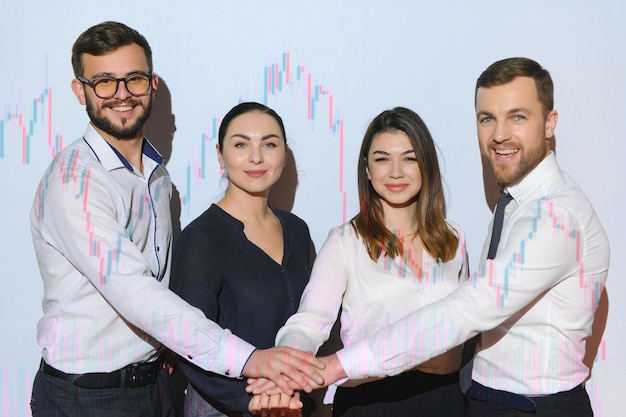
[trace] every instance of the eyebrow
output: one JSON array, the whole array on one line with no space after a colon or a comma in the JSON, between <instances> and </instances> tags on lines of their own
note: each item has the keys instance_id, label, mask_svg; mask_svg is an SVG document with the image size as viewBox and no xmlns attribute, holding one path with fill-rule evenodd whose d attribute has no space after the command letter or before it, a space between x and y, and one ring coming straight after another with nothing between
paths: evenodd
<instances>
[{"instance_id":1,"label":"eyebrow","mask_svg":"<svg viewBox=\"0 0 626 417\"><path fill-rule=\"evenodd\" d=\"M248 136L240 133L236 133L232 135L231 134L230 138L240 138L246 140L250 140L252 139ZM262 137L261 138L262 141L275 138L280 139L282 139L282 137L276 134L269 134Z\"/></svg>"},{"instance_id":2,"label":"eyebrow","mask_svg":"<svg viewBox=\"0 0 626 417\"><path fill-rule=\"evenodd\" d=\"M377 154L390 155L390 153L386 151L382 150L376 150L372 152L373 155ZM416 153L415 150L411 149L404 151L400 154L403 155L404 155L412 153Z\"/></svg>"},{"instance_id":3,"label":"eyebrow","mask_svg":"<svg viewBox=\"0 0 626 417\"><path fill-rule=\"evenodd\" d=\"M129 72L124 75L120 77L115 77L117 76L113 73L109 72L102 72L95 75L91 78L107 77L118 78L124 78L129 76L138 74L143 75L148 75L151 73L148 71L139 70L135 70L130 72Z\"/></svg>"},{"instance_id":4,"label":"eyebrow","mask_svg":"<svg viewBox=\"0 0 626 417\"><path fill-rule=\"evenodd\" d=\"M509 110L506 114L509 115L519 113L531 114L531 111L527 109L522 107L517 107L519 108L514 108ZM494 117L494 113L484 110L479 110L476 114L477 117L484 116L490 117Z\"/></svg>"}]
</instances>

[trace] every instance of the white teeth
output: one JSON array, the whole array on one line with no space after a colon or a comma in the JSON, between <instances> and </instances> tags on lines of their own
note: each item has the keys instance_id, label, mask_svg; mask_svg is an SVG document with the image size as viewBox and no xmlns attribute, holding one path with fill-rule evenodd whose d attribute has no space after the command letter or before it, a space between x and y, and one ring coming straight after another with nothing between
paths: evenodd
<instances>
[{"instance_id":1,"label":"white teeth","mask_svg":"<svg viewBox=\"0 0 626 417\"><path fill-rule=\"evenodd\" d=\"M520 150L517 149L506 149L502 150L496 150L496 153L500 155L508 155L516 153Z\"/></svg>"},{"instance_id":2,"label":"white teeth","mask_svg":"<svg viewBox=\"0 0 626 417\"><path fill-rule=\"evenodd\" d=\"M132 110L132 107L130 106L126 107L113 107L113 110L121 112L129 111Z\"/></svg>"}]
</instances>

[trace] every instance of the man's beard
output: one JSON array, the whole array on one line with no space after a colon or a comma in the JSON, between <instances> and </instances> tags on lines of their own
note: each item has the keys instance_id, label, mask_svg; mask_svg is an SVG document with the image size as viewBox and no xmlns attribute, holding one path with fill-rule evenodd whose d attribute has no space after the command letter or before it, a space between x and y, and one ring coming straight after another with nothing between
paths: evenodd
<instances>
[{"instance_id":1,"label":"man's beard","mask_svg":"<svg viewBox=\"0 0 626 417\"><path fill-rule=\"evenodd\" d=\"M526 148L522 150L523 152L522 156L517 166L511 166L503 167L494 162L481 151L481 156L484 163L485 162L496 179L498 186L502 189L517 184L524 178L548 155L549 151L546 147L536 147L534 148Z\"/></svg>"},{"instance_id":2,"label":"man's beard","mask_svg":"<svg viewBox=\"0 0 626 417\"><path fill-rule=\"evenodd\" d=\"M143 108L143 112L134 124L128 124L128 119L122 119L122 126L119 127L112 123L103 113L103 108L96 109L91 101L86 96L86 110L93 125L108 134L121 140L134 139L141 130L151 114L152 106L152 98L149 99L147 105ZM132 105L141 104L140 100L130 99L125 102ZM120 103L112 101L104 107L114 107Z\"/></svg>"}]
</instances>

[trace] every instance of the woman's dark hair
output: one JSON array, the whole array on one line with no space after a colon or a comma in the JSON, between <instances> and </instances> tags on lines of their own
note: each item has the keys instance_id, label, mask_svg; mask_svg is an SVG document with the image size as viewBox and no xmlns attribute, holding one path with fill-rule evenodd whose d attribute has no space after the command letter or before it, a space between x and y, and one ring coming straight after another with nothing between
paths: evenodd
<instances>
[{"instance_id":1,"label":"woman's dark hair","mask_svg":"<svg viewBox=\"0 0 626 417\"><path fill-rule=\"evenodd\" d=\"M220 152L223 151L223 144L228 127L234 118L243 114L255 111L261 112L270 116L275 119L278 124L286 144L286 137L285 128L282 119L274 110L263 104L255 102L242 102L231 109L223 118L220 125L218 135L218 143Z\"/></svg>"}]
</instances>

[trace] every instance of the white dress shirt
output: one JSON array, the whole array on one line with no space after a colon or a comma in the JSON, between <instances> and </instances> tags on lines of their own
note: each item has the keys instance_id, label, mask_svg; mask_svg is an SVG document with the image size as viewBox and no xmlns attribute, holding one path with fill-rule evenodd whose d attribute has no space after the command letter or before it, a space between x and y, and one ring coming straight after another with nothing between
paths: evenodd
<instances>
[{"instance_id":1,"label":"white dress shirt","mask_svg":"<svg viewBox=\"0 0 626 417\"><path fill-rule=\"evenodd\" d=\"M575 182L558 167L554 154L550 154L518 184L508 189L514 200L507 205L500 243L494 260L485 260L490 236L486 238L480 270L446 298L416 311L372 336L337 352L339 359L350 378L397 374L446 351L482 331L481 349L474 362L473 379L488 387L528 395L543 395L571 389L586 380L589 370L583 363L586 339L590 335L595 312L607 277L609 261L609 244L604 230L589 201Z\"/></svg>"},{"instance_id":2,"label":"white dress shirt","mask_svg":"<svg viewBox=\"0 0 626 417\"><path fill-rule=\"evenodd\" d=\"M89 125L84 136L68 146L54 158L38 186L31 213L31 229L35 251L44 285L43 316L39 322L37 338L45 361L55 368L67 373L110 372L131 364L149 360L157 355L162 343L204 369L235 377L239 376L254 347L208 320L201 311L189 305L168 289L172 232L170 215L171 181L161 157L148 141L144 140L142 160L144 174L134 168Z\"/></svg>"}]
</instances>

